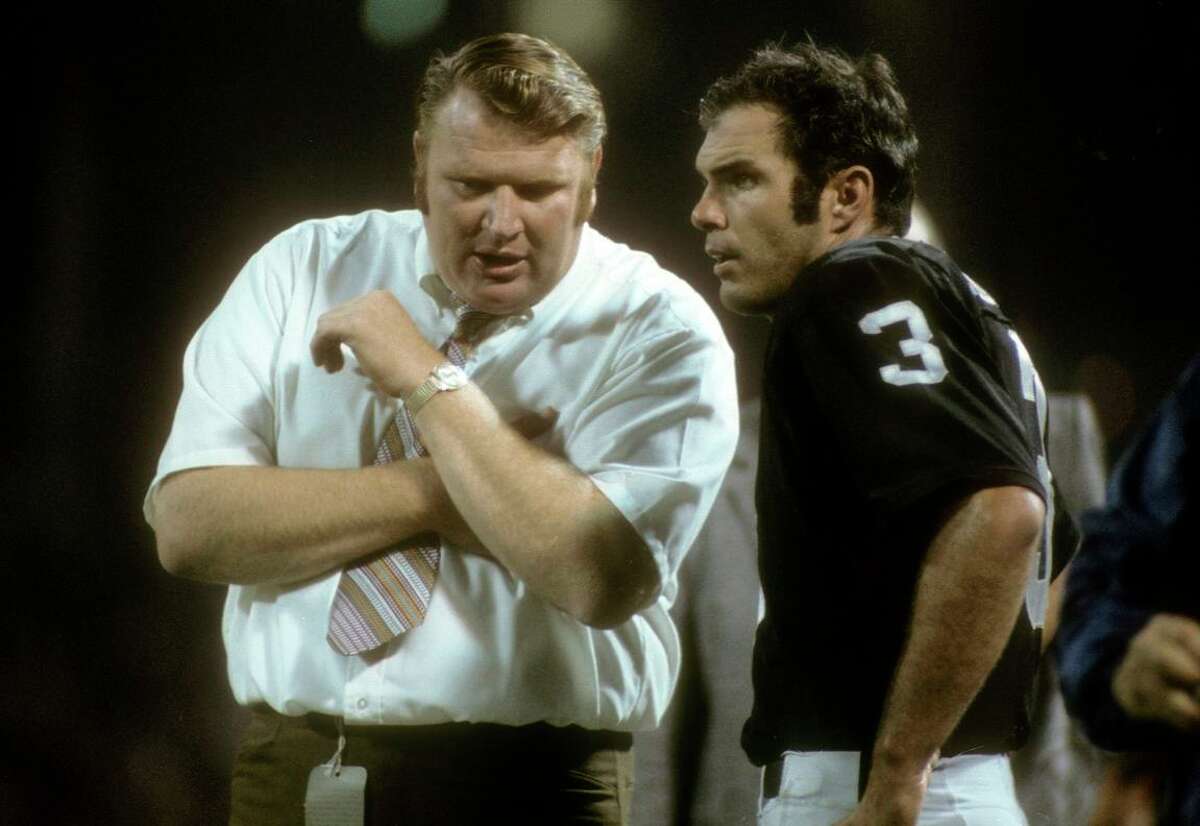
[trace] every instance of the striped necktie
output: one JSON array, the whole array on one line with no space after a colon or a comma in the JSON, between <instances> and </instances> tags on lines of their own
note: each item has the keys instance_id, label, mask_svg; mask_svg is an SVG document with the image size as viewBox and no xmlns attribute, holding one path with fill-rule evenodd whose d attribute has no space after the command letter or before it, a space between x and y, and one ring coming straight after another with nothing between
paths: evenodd
<instances>
[{"instance_id":1,"label":"striped necktie","mask_svg":"<svg viewBox=\"0 0 1200 826\"><path fill-rule=\"evenodd\" d=\"M334 649L345 655L358 654L377 648L401 633L419 625L424 619L436 579L440 560L440 540L435 534L425 533L411 538L400 545L346 568L340 578L331 613L327 639ZM402 405L388 426L376 452L374 465L427 455L406 408ZM454 332L441 349L449 361L459 367L464 365L483 329L495 316L461 305L456 311L458 321Z\"/></svg>"}]
</instances>

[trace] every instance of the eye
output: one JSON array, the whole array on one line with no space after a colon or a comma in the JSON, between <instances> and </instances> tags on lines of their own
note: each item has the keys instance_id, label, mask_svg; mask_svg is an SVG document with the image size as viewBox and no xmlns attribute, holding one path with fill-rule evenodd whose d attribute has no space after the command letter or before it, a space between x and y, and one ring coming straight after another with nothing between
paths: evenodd
<instances>
[{"instance_id":1,"label":"eye","mask_svg":"<svg viewBox=\"0 0 1200 826\"><path fill-rule=\"evenodd\" d=\"M747 173L739 173L732 178L731 182L732 188L740 190L747 190L752 188L757 185L758 181L757 176Z\"/></svg>"},{"instance_id":2,"label":"eye","mask_svg":"<svg viewBox=\"0 0 1200 826\"><path fill-rule=\"evenodd\" d=\"M723 170L713 178L719 189L727 193L745 192L754 189L762 183L762 175L751 169L735 168Z\"/></svg>"},{"instance_id":3,"label":"eye","mask_svg":"<svg viewBox=\"0 0 1200 826\"><path fill-rule=\"evenodd\" d=\"M490 190L491 186L488 182L479 179L463 178L453 178L449 180L455 192L461 197L475 197L483 194Z\"/></svg>"},{"instance_id":4,"label":"eye","mask_svg":"<svg viewBox=\"0 0 1200 826\"><path fill-rule=\"evenodd\" d=\"M558 191L562 188L559 184L553 183L539 183L518 187L517 192L520 197L525 200L534 202L544 200Z\"/></svg>"}]
</instances>

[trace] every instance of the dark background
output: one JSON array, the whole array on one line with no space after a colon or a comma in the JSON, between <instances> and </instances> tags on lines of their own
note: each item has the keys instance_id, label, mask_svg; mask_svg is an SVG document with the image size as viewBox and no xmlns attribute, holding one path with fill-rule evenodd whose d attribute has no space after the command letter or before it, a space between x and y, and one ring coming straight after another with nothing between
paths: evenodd
<instances>
[{"instance_id":1,"label":"dark background","mask_svg":"<svg viewBox=\"0 0 1200 826\"><path fill-rule=\"evenodd\" d=\"M173 580L158 568L140 504L170 424L185 344L247 256L272 235L302 218L410 205L411 92L430 54L483 33L518 28L556 40L579 58L605 96L611 123L595 225L610 235L651 252L716 304L715 281L687 215L700 187L690 163L701 138L693 112L705 85L767 39L811 37L850 51L879 50L894 63L923 142L919 191L949 251L1012 314L1049 388L1089 392L1096 404L1112 452L1127 442L1198 346L1187 254L1195 197L1195 155L1184 144L1183 110L1194 97L1193 29L1180 2L1141 2L1109 6L887 0L783 4L598 0L453 4L427 34L389 45L366 36L358 2L133 3L81 12L57 6L15 11L11 31L29 55L10 75L10 225L18 253L11 261L7 352L14 356L8 407L14 417L3 520L10 648L0 659L0 822L203 824L223 820L234 714L218 637L222 589ZM743 395L754 395L765 324L717 310L739 355Z\"/></svg>"}]
</instances>

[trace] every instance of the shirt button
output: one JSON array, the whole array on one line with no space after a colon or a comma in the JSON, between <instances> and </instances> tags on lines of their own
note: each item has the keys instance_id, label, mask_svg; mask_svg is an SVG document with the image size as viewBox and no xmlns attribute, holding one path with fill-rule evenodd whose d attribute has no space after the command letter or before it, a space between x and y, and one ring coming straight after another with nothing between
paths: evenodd
<instances>
[{"instance_id":1,"label":"shirt button","mask_svg":"<svg viewBox=\"0 0 1200 826\"><path fill-rule=\"evenodd\" d=\"M368 706L369 702L366 698L358 698L356 705L359 710L365 710Z\"/></svg>"}]
</instances>

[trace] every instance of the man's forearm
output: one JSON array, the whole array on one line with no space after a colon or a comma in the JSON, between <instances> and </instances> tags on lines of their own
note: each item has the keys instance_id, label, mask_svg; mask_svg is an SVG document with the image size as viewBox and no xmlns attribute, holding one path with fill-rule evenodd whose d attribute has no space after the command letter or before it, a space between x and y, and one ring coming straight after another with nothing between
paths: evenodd
<instances>
[{"instance_id":1,"label":"man's forearm","mask_svg":"<svg viewBox=\"0 0 1200 826\"><path fill-rule=\"evenodd\" d=\"M1041 535L1044 507L1034 494L1022 488L994 488L978 492L965 501L940 530L929 549L918 582L910 633L891 687L875 747L872 782L904 782L922 774L947 739L1001 655L1019 612L1034 550Z\"/></svg>"},{"instance_id":2,"label":"man's forearm","mask_svg":"<svg viewBox=\"0 0 1200 826\"><path fill-rule=\"evenodd\" d=\"M167 570L184 577L219 583L290 583L307 580L418 533L435 529L449 504L436 481L436 472L428 458L356 469L328 470L263 467L210 467L181 472L166 479L154 496L152 521L157 537L160 560Z\"/></svg>"},{"instance_id":3,"label":"man's forearm","mask_svg":"<svg viewBox=\"0 0 1200 826\"><path fill-rule=\"evenodd\" d=\"M461 390L436 395L417 415L416 425L455 506L491 553L536 593L589 625L608 626L621 622L650 602L658 586L658 571L640 536L592 481L563 459L538 448L502 421L486 396L472 384Z\"/></svg>"}]
</instances>

